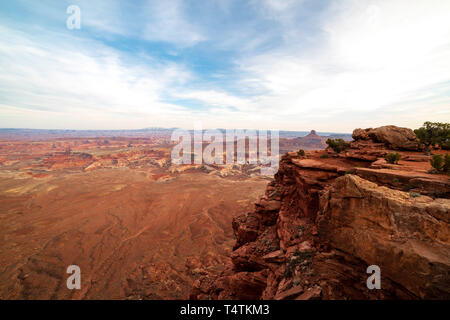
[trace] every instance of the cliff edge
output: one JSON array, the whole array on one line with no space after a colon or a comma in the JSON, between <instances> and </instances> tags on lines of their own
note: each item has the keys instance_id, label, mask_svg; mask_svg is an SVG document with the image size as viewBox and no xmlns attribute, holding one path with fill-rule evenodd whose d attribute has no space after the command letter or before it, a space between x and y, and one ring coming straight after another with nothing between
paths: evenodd
<instances>
[{"instance_id":1,"label":"cliff edge","mask_svg":"<svg viewBox=\"0 0 450 320\"><path fill-rule=\"evenodd\" d=\"M373 129L356 129L353 133L353 140L344 151L337 153L331 150L306 152L305 157L291 152L281 158L279 170L274 179L267 187L265 194L255 205L255 210L232 220L236 242L227 268L219 277L203 276L196 281L190 295L194 299L450 299L450 231L449 227L450 185L448 175L429 173L429 157L419 151L419 145L410 129L386 126ZM366 281L369 276L366 271L369 265L379 266L381 273L381 289L368 289ZM401 160L396 164L388 164L383 158L392 151L401 154Z\"/></svg>"}]
</instances>

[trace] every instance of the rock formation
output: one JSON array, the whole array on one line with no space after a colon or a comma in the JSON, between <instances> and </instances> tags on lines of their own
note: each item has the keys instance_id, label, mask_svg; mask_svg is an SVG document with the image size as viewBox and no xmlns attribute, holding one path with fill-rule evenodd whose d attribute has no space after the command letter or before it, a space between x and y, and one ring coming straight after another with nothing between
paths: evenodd
<instances>
[{"instance_id":1,"label":"rock formation","mask_svg":"<svg viewBox=\"0 0 450 320\"><path fill-rule=\"evenodd\" d=\"M417 151L418 145L408 129L387 126L373 129L356 129L353 134L354 140L348 149L336 155L332 150L307 152L304 158L293 152L282 157L279 170L263 196L255 205L254 211L235 218L233 224L236 242L229 264L220 277L205 275L196 281L190 295L194 299L450 299L450 231L449 227L450 187L448 176L427 173L430 168L428 157ZM381 289L368 289L366 282L369 275L366 271L369 265L378 265L381 271ZM387 164L383 157L390 152L398 152L403 156L398 164Z\"/></svg>"},{"instance_id":2,"label":"rock formation","mask_svg":"<svg viewBox=\"0 0 450 320\"><path fill-rule=\"evenodd\" d=\"M314 150L325 149L327 146L326 141L329 137L330 139L339 138L350 139L350 135L345 135L345 134L334 136L321 136L317 134L315 130L311 130L309 134L303 137L297 137L292 139L280 138L280 152L283 153L290 152L296 150L302 149L307 150Z\"/></svg>"},{"instance_id":3,"label":"rock formation","mask_svg":"<svg viewBox=\"0 0 450 320\"><path fill-rule=\"evenodd\" d=\"M385 144L392 149L407 150L419 150L419 142L414 133L411 129L407 128L403 128L390 125L388 126L384 126L373 129L372 128L361 130L363 129L355 129L352 135L353 139L358 140L368 140L370 139L376 142L386 143Z\"/></svg>"}]
</instances>

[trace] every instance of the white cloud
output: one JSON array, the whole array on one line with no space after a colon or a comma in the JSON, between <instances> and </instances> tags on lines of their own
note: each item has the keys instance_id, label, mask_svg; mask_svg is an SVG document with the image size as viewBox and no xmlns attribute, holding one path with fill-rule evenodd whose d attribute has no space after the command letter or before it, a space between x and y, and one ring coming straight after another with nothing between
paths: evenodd
<instances>
[{"instance_id":1,"label":"white cloud","mask_svg":"<svg viewBox=\"0 0 450 320\"><path fill-rule=\"evenodd\" d=\"M321 130L332 127L338 130L350 131L355 125L359 112L365 112L369 117L363 122L378 125L389 123L415 127L425 120L450 121L449 95L450 87L450 2L440 1L416 1L413 7L409 1L357 1L345 2L337 1L323 17L320 45L306 50L294 43L270 52L240 60L239 64L243 73L242 84L254 88L265 89L266 93L258 98L258 105L267 115L267 122L273 114L284 115L287 119L298 117L297 125L301 126L315 122L314 126ZM404 112L393 118L392 114L406 105ZM430 111L425 118L420 108L426 108ZM432 89L440 84L441 90ZM429 96L423 101L424 92Z\"/></svg>"},{"instance_id":2,"label":"white cloud","mask_svg":"<svg viewBox=\"0 0 450 320\"><path fill-rule=\"evenodd\" d=\"M149 4L146 10L146 14L148 21L144 27L142 37L147 40L154 41L163 41L172 43L178 46L191 46L207 39L198 28L183 15L183 2L179 0L174 0L172 1L149 1Z\"/></svg>"},{"instance_id":3,"label":"white cloud","mask_svg":"<svg viewBox=\"0 0 450 320\"><path fill-rule=\"evenodd\" d=\"M100 31L104 38L110 33L129 37L174 44L177 48L170 52L178 59L188 59L198 53L210 57L223 54L225 67L233 59L235 68L212 70L211 77L204 77L180 64L166 62L140 53L130 53L126 56L96 41L64 37L48 33L39 34L35 37L6 28L0 28L0 68L0 114L0 127L32 123L35 127L109 128L136 128L150 126L177 126L188 127L196 120L203 120L204 127L279 128L297 130L315 129L323 131L350 131L354 128L391 124L416 127L426 120L450 122L450 1L417 0L412 4L407 0L363 1L335 1L324 11L315 11L307 0L295 1L253 1L252 20L232 24L238 2L221 2L208 8L197 17L189 16L184 3L175 1L149 1L139 10L133 2L80 2L85 26ZM189 108L166 102L177 99L199 102L208 108ZM216 25L213 14L224 14ZM204 42L208 43L198 51L195 45ZM202 16L209 22L200 21Z\"/></svg>"},{"instance_id":4,"label":"white cloud","mask_svg":"<svg viewBox=\"0 0 450 320\"><path fill-rule=\"evenodd\" d=\"M186 90L188 91L177 92L173 92L173 96L181 99L185 99L199 101L205 104L210 107L236 108L241 111L247 111L246 108L251 100L238 97L239 96L232 95L222 91L210 90Z\"/></svg>"},{"instance_id":5,"label":"white cloud","mask_svg":"<svg viewBox=\"0 0 450 320\"><path fill-rule=\"evenodd\" d=\"M0 45L0 64L2 71L0 75L0 94L3 107L8 106L9 110L15 110L16 119L20 114L23 125L15 124L23 127L37 111L40 115L40 121L32 120L42 128L62 127L70 128L72 124L77 123L76 127L105 128L115 127L122 117L128 123L117 127L122 128L131 125L127 118L138 121L130 126L135 129L137 125L148 126L152 124L167 123L166 119L172 117L177 118L179 114L185 112L186 108L163 102L166 88L182 84L192 77L183 66L174 64L146 64L142 61L136 60L131 64L127 64L117 52L94 42L58 35L48 37L32 38L23 33L0 26L0 37L5 40ZM8 118L2 118L0 126L10 126ZM82 123L73 120L80 118L85 118ZM109 122L112 118L116 119L113 126ZM60 47L57 43L65 43L65 47ZM31 112L28 117L25 112Z\"/></svg>"},{"instance_id":6,"label":"white cloud","mask_svg":"<svg viewBox=\"0 0 450 320\"><path fill-rule=\"evenodd\" d=\"M87 27L96 29L100 31L154 42L155 41L167 42L180 47L187 47L192 46L207 39L202 31L191 21L184 15L183 4L181 0L162 1L156 0L147 0L140 4L115 0L98 0L96 1L80 0L79 3L82 13L83 24Z\"/></svg>"}]
</instances>

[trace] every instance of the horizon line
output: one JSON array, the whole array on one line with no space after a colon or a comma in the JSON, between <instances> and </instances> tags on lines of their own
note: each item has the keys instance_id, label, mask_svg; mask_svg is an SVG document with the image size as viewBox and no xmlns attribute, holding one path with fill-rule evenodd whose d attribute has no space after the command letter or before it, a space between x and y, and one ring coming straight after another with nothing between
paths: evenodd
<instances>
[{"instance_id":1,"label":"horizon line","mask_svg":"<svg viewBox=\"0 0 450 320\"><path fill-rule=\"evenodd\" d=\"M178 129L190 131L196 130L191 128L190 129L179 127L151 127L136 129L59 129L37 128L20 128L4 127L0 127L0 130L32 130L37 131L41 130L52 131L76 131L80 132L99 131L104 131L102 132L111 131L134 131L157 130L176 130ZM344 134L351 135L352 132L325 131L319 131L314 129L304 130L298 130L276 129L259 129L237 128L202 128L202 130L241 130L270 131L289 132L309 132L314 131L317 133L325 133Z\"/></svg>"}]
</instances>

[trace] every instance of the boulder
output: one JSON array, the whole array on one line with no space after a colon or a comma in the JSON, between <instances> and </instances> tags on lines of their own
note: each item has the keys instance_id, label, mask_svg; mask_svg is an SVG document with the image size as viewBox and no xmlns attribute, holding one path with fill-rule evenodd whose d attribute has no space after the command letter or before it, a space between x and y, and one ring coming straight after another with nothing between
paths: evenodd
<instances>
[{"instance_id":1,"label":"boulder","mask_svg":"<svg viewBox=\"0 0 450 320\"><path fill-rule=\"evenodd\" d=\"M389 148L397 150L420 150L420 144L416 136L412 130L408 128L399 127L391 125L375 128L362 129L358 128L353 131L352 136L354 140L368 140L370 139L375 142L381 142L386 144Z\"/></svg>"}]
</instances>

